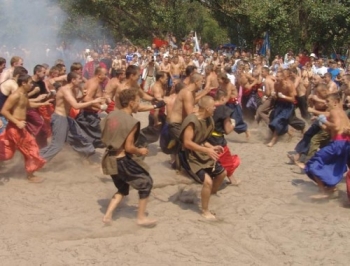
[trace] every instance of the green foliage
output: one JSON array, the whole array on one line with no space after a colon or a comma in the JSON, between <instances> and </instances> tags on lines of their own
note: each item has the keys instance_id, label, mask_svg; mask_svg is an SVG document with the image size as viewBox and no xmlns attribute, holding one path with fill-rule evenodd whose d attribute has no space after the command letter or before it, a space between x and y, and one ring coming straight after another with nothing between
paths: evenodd
<instances>
[{"instance_id":1,"label":"green foliage","mask_svg":"<svg viewBox=\"0 0 350 266\"><path fill-rule=\"evenodd\" d=\"M348 31L350 21L349 17L350 11L350 1L318 0L297 0L293 1L281 0L257 0L253 1L249 0L196 0L200 3L208 8L221 25L235 30L229 31L231 38L239 41L238 35L245 40L248 47L256 38L261 38L266 31L270 31L272 49L276 53L281 51L285 51L289 48L296 49L307 49L311 50L315 44L322 44L327 50L331 50L332 46L337 47L345 45L349 42Z\"/></svg>"},{"instance_id":2,"label":"green foliage","mask_svg":"<svg viewBox=\"0 0 350 266\"><path fill-rule=\"evenodd\" d=\"M222 42L226 41L228 36L226 28L221 27L211 15L206 8L199 3L187 0L121 0L117 1L113 0L57 0L63 9L69 14L69 18L66 22L61 32L61 36L69 39L73 36L81 38L85 40L99 38L95 33L104 32L115 40L121 40L127 38L135 44L140 44L144 45L149 44L154 37L166 38L167 34L171 32L177 37L179 41L188 34L190 30L195 30L202 38L202 42L207 42L213 45L217 45ZM87 27L83 22L89 22ZM97 25L98 31L94 30Z\"/></svg>"}]
</instances>

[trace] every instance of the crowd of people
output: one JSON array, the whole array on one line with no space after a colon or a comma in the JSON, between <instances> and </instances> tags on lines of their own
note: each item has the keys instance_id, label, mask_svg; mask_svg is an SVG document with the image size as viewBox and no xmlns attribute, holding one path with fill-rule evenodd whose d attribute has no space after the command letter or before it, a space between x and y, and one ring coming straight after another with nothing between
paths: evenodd
<instances>
[{"instance_id":1,"label":"crowd of people","mask_svg":"<svg viewBox=\"0 0 350 266\"><path fill-rule=\"evenodd\" d=\"M270 66L265 57L242 50L214 51L205 43L200 51L196 51L192 42L184 42L181 49L173 45L159 47L155 44L144 49L138 49L130 45L118 45L113 51L109 45L103 45L101 51L86 49L83 61L68 64L60 58L51 66L45 63L36 65L30 75L25 67L25 59L14 55L10 60L10 66L6 68L6 58L0 57L0 161L10 160L17 149L23 154L28 181L39 184L43 179L34 174L58 154L67 143L87 161L97 148L105 148L102 162L103 173L111 176L118 191L113 197L103 218L103 223L110 223L113 212L124 197L128 195L130 186L139 191L139 207L136 222L142 226L155 226L156 220L146 217L146 206L153 184L148 168L143 159L148 153L148 144L158 142L163 152L170 155L172 169L183 170L198 183L202 184L201 199L202 216L206 219L215 220L217 216L208 209L211 195L216 193L226 178L228 183L237 186L241 182L233 176L240 163L239 156L231 153L224 136L233 132L244 133L249 142L250 134L248 126L261 127L264 123L272 132L267 147L275 146L280 136L298 131L304 135L293 151L287 154L290 161L300 167L319 187L320 193L312 197L316 199L331 198L337 194L337 184L341 181L349 166L350 138L350 74L341 59L324 61L315 54L300 53L296 57L291 50L283 57L277 55ZM149 112L149 125L141 129L140 122L132 116L138 112ZM300 117L295 113L296 108L300 111Z\"/></svg>"}]
</instances>

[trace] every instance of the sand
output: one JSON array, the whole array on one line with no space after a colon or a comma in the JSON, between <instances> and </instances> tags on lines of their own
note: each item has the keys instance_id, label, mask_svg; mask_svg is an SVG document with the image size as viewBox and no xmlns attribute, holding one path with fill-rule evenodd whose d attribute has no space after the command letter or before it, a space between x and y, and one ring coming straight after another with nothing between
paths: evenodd
<instances>
[{"instance_id":1,"label":"sand","mask_svg":"<svg viewBox=\"0 0 350 266\"><path fill-rule=\"evenodd\" d=\"M219 222L205 222L198 212L200 185L194 183L188 178L170 169L167 156L160 152L157 144L150 145L150 154L145 160L151 167L151 174L154 179L154 187L148 209L149 216L157 218L160 223L153 229L139 228L135 223L138 196L136 190L131 190L130 195L115 213L112 226L104 226L101 220L111 197L116 192L110 177L102 174L98 164L102 150L98 151L94 159L96 164L84 165L68 146L39 173L47 179L42 184L30 184L23 177L24 169L21 154L17 155L0 170L0 225L0 265L208 265L348 265L350 256L348 245L350 237L350 217L344 183L340 184L340 199L313 202L308 197L317 191L316 187L296 166L288 165L287 152L292 150L301 136L298 132L289 143L285 137L272 148L266 147L268 131L264 126L253 130L251 140L247 143L244 135L231 134L228 138L230 149L240 156L242 162L235 175L243 181L239 187L229 186L219 191L218 196L213 196L210 205L219 218ZM137 114L145 126L147 114Z\"/></svg>"}]
</instances>

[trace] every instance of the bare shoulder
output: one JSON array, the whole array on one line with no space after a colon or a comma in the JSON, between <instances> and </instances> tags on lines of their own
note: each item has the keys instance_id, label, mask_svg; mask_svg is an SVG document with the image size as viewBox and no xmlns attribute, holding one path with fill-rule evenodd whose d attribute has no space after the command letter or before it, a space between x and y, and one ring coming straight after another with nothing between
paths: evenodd
<instances>
[{"instance_id":1,"label":"bare shoulder","mask_svg":"<svg viewBox=\"0 0 350 266\"><path fill-rule=\"evenodd\" d=\"M8 98L9 100L16 101L20 99L22 94L21 94L17 91L13 92L15 93L10 94L10 96Z\"/></svg>"}]
</instances>

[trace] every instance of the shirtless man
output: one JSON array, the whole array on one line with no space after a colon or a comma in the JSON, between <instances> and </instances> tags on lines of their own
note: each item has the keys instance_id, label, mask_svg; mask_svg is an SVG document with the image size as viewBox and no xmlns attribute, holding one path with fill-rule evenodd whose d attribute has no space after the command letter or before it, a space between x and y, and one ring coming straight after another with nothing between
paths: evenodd
<instances>
[{"instance_id":1,"label":"shirtless man","mask_svg":"<svg viewBox=\"0 0 350 266\"><path fill-rule=\"evenodd\" d=\"M11 58L10 63L10 68L3 71L0 76L0 84L9 79L13 77L13 72L15 67L19 66L23 66L23 59L21 57L15 56Z\"/></svg>"},{"instance_id":2,"label":"shirtless man","mask_svg":"<svg viewBox=\"0 0 350 266\"><path fill-rule=\"evenodd\" d=\"M255 56L253 62L253 66L254 64L253 70L255 70L257 74L257 75L261 76L263 67L262 64L262 58L259 56Z\"/></svg>"},{"instance_id":3,"label":"shirtless man","mask_svg":"<svg viewBox=\"0 0 350 266\"><path fill-rule=\"evenodd\" d=\"M93 144L95 148L102 148L103 146L101 141L100 120L98 113L100 110L103 111L107 110L108 106L104 101L100 101L90 104L82 110L76 118L77 122L81 128L86 134L89 141ZM86 90L86 94L83 99L83 102L91 102L95 99L105 97L105 94L103 89L103 85L107 77L107 70L101 67L97 67L95 71L95 75L86 83L84 89Z\"/></svg>"},{"instance_id":4,"label":"shirtless man","mask_svg":"<svg viewBox=\"0 0 350 266\"><path fill-rule=\"evenodd\" d=\"M211 64L216 68L220 63L220 61L218 57L218 53L216 52L214 52L212 56Z\"/></svg>"},{"instance_id":5,"label":"shirtless man","mask_svg":"<svg viewBox=\"0 0 350 266\"><path fill-rule=\"evenodd\" d=\"M288 156L292 162L296 164L302 168L305 168L301 161L301 156L308 154L311 140L317 134L318 134L321 129L318 122L316 120L303 135L303 137L298 143L295 148L296 154L288 154ZM317 116L322 114L328 116L326 101L328 93L328 90L325 84L319 84L315 90L315 94L313 94L308 97L308 112L313 114Z\"/></svg>"},{"instance_id":6,"label":"shirtless man","mask_svg":"<svg viewBox=\"0 0 350 266\"><path fill-rule=\"evenodd\" d=\"M14 68L14 69L12 78L8 79L1 84L0 85L0 111L1 109L5 103L9 95L13 93L17 90L18 86L17 81L19 76L22 75L28 74L28 72L25 68L21 66L18 66ZM4 116L0 115L0 133L4 131L6 127L7 123L7 121ZM28 93L28 97L30 97L37 93L40 89L36 87ZM39 99L36 98L35 99L31 99L29 100L35 102Z\"/></svg>"},{"instance_id":7,"label":"shirtless man","mask_svg":"<svg viewBox=\"0 0 350 266\"><path fill-rule=\"evenodd\" d=\"M132 88L136 88L140 90L140 94L143 100L149 101L155 104L151 105L141 104L140 103L138 112L149 111L158 108L159 108L163 107L165 103L160 99L151 96L141 89L139 85L138 84L139 76L140 70L139 72L139 67L131 65L127 67L125 74L125 80L116 88L115 97L114 102L115 100L115 109L120 111L121 107L119 99L119 93L124 90L127 89Z\"/></svg>"},{"instance_id":8,"label":"shirtless man","mask_svg":"<svg viewBox=\"0 0 350 266\"><path fill-rule=\"evenodd\" d=\"M265 88L264 93L263 99L262 100L262 104L258 107L255 118L258 124L262 119L266 124L269 124L269 113L273 108L274 104L274 100L273 96L275 95L274 87L274 83L275 81L269 73L269 68L264 66L261 70L261 76L263 77L264 81L263 83Z\"/></svg>"},{"instance_id":9,"label":"shirtless man","mask_svg":"<svg viewBox=\"0 0 350 266\"><path fill-rule=\"evenodd\" d=\"M258 104L256 100L257 98L256 93L257 95L257 88L259 85L259 79L255 78L251 75L247 73L240 72L238 76L237 81L238 85L242 87L242 99L241 101L243 113L246 118L246 119L254 121L256 110L258 108ZM257 71L256 74L259 78L259 75Z\"/></svg>"},{"instance_id":10,"label":"shirtless man","mask_svg":"<svg viewBox=\"0 0 350 266\"><path fill-rule=\"evenodd\" d=\"M336 83L332 80L332 76L331 73L326 73L324 76L324 80L327 86L329 94L337 93L338 92L338 88Z\"/></svg>"},{"instance_id":11,"label":"shirtless man","mask_svg":"<svg viewBox=\"0 0 350 266\"><path fill-rule=\"evenodd\" d=\"M205 88L214 89L218 89L219 85L218 81L218 77L214 69L214 66L212 65L208 65L207 67L206 65L205 71L206 77L206 81Z\"/></svg>"},{"instance_id":12,"label":"shirtless man","mask_svg":"<svg viewBox=\"0 0 350 266\"><path fill-rule=\"evenodd\" d=\"M193 66L195 65L193 61L191 60L191 56L188 54L187 54L184 59L184 66L185 68L189 66Z\"/></svg>"},{"instance_id":13,"label":"shirtless man","mask_svg":"<svg viewBox=\"0 0 350 266\"><path fill-rule=\"evenodd\" d=\"M294 81L294 86L296 91L296 95L297 107L299 108L302 118L308 121L310 118L309 114L307 111L307 98L306 96L307 88L304 83L300 75L299 77L298 71L296 67L292 67L291 70L292 74L292 78Z\"/></svg>"},{"instance_id":14,"label":"shirtless man","mask_svg":"<svg viewBox=\"0 0 350 266\"><path fill-rule=\"evenodd\" d=\"M329 116L319 115L317 119L320 125L330 131L332 140L328 145L321 149L306 163L305 172L313 181L315 181L321 193L313 196L310 198L319 199L329 198L337 190L336 185L343 179L343 175L347 170L347 165L349 157L350 139L349 131L350 127L350 123L348 118L342 107L341 100L338 94L330 94L326 99L329 112Z\"/></svg>"},{"instance_id":15,"label":"shirtless man","mask_svg":"<svg viewBox=\"0 0 350 266\"><path fill-rule=\"evenodd\" d=\"M179 140L180 135L180 130L182 121L190 114L194 112L194 106L197 101L208 93L208 90L204 90L196 95L196 93L202 88L203 82L203 78L199 73L194 73L191 77L190 84L180 91L174 103L173 109L168 119L169 123L169 129L170 133L174 139Z\"/></svg>"},{"instance_id":16,"label":"shirtless man","mask_svg":"<svg viewBox=\"0 0 350 266\"><path fill-rule=\"evenodd\" d=\"M186 66L185 73L185 79L184 77L183 82L185 85L189 85L190 83L191 77L195 72L196 74L197 67L195 66L188 66L187 68Z\"/></svg>"},{"instance_id":17,"label":"shirtless man","mask_svg":"<svg viewBox=\"0 0 350 266\"><path fill-rule=\"evenodd\" d=\"M277 142L279 136L288 133L290 136L291 134L288 126L289 120L294 110L295 94L295 90L294 85L291 79L289 78L291 73L290 69L286 69L282 72L285 78L283 81L280 77L278 77L274 88L277 96L276 101L275 107L271 116L271 120L269 124L269 127L273 133L273 136L271 140L266 146L271 147Z\"/></svg>"},{"instance_id":18,"label":"shirtless man","mask_svg":"<svg viewBox=\"0 0 350 266\"><path fill-rule=\"evenodd\" d=\"M101 104L103 98L99 97L87 102L78 103L76 99L76 89L79 88L82 81L82 76L72 72L67 75L68 84L60 88L56 95L56 106L51 120L52 132L53 137L51 143L46 147L40 150L41 157L48 161L58 154L63 148L66 141L72 146L74 150L87 157L95 153L95 147L86 139L85 135L77 124L69 115L71 107L75 109L82 109L90 107L94 104Z\"/></svg>"},{"instance_id":19,"label":"shirtless man","mask_svg":"<svg viewBox=\"0 0 350 266\"><path fill-rule=\"evenodd\" d=\"M222 73L218 75L219 90L220 89L226 91L227 95L226 100L227 106L233 110L232 114L231 115L231 119L235 119L236 126L232 129L238 134L244 133L246 134L246 138L249 139L250 135L247 124L244 122L243 118L242 109L238 101L238 92L236 86L233 85L225 73Z\"/></svg>"},{"instance_id":20,"label":"shirtless man","mask_svg":"<svg viewBox=\"0 0 350 266\"><path fill-rule=\"evenodd\" d=\"M168 76L166 72L161 71L157 73L156 77L156 81L151 88L149 92L149 96L150 95L157 99L163 99L165 95L166 89L166 87L168 83ZM165 119L165 107L159 109L152 110L151 109L150 114L154 121L153 126L157 127L163 125L164 127ZM159 121L162 120L164 121Z\"/></svg>"},{"instance_id":21,"label":"shirtless man","mask_svg":"<svg viewBox=\"0 0 350 266\"><path fill-rule=\"evenodd\" d=\"M159 67L160 69L160 71L162 71L166 73L168 75L170 75L170 71L171 65L169 62L169 57L167 56L166 55L163 59L163 60Z\"/></svg>"},{"instance_id":22,"label":"shirtless man","mask_svg":"<svg viewBox=\"0 0 350 266\"><path fill-rule=\"evenodd\" d=\"M39 156L39 148L34 138L26 129L26 123L27 109L28 107L35 108L50 104L50 101L39 103L28 100L28 92L33 88L33 82L31 76L27 75L20 75L17 81L18 85L18 89L9 96L1 110L1 114L9 121L5 133L0 136L0 161L11 159L17 149L23 154L25 161L25 165L28 181L36 183L44 181L43 179L34 175L36 171L43 167L46 161Z\"/></svg>"},{"instance_id":23,"label":"shirtless man","mask_svg":"<svg viewBox=\"0 0 350 266\"><path fill-rule=\"evenodd\" d=\"M6 67L6 59L2 57L0 57L0 77L1 75L3 72L3 71Z\"/></svg>"},{"instance_id":24,"label":"shirtless man","mask_svg":"<svg viewBox=\"0 0 350 266\"><path fill-rule=\"evenodd\" d=\"M144 81L144 83L143 88L146 93L148 90L154 82L157 71L159 71L159 67L157 63L155 62L154 57L150 56L148 60L148 64L146 68L143 71L142 78Z\"/></svg>"},{"instance_id":25,"label":"shirtless man","mask_svg":"<svg viewBox=\"0 0 350 266\"><path fill-rule=\"evenodd\" d=\"M108 113L114 110L115 106L115 102L114 102L116 91L117 93L117 88L120 87L125 78L125 71L124 71L121 69L117 69L113 72L115 72L115 77L111 78L108 82L105 88L106 94L106 100L108 105L108 109L105 111Z\"/></svg>"},{"instance_id":26,"label":"shirtless man","mask_svg":"<svg viewBox=\"0 0 350 266\"><path fill-rule=\"evenodd\" d=\"M171 64L170 71L170 75L172 80L177 79L178 79L182 76L180 76L183 71L182 67L183 65L179 62L179 58L177 55L173 57Z\"/></svg>"},{"instance_id":27,"label":"shirtless man","mask_svg":"<svg viewBox=\"0 0 350 266\"><path fill-rule=\"evenodd\" d=\"M169 96L163 98L166 104L166 111L167 119L171 116L173 109L175 101L179 93L185 86L179 79L175 80L174 89Z\"/></svg>"}]
</instances>

